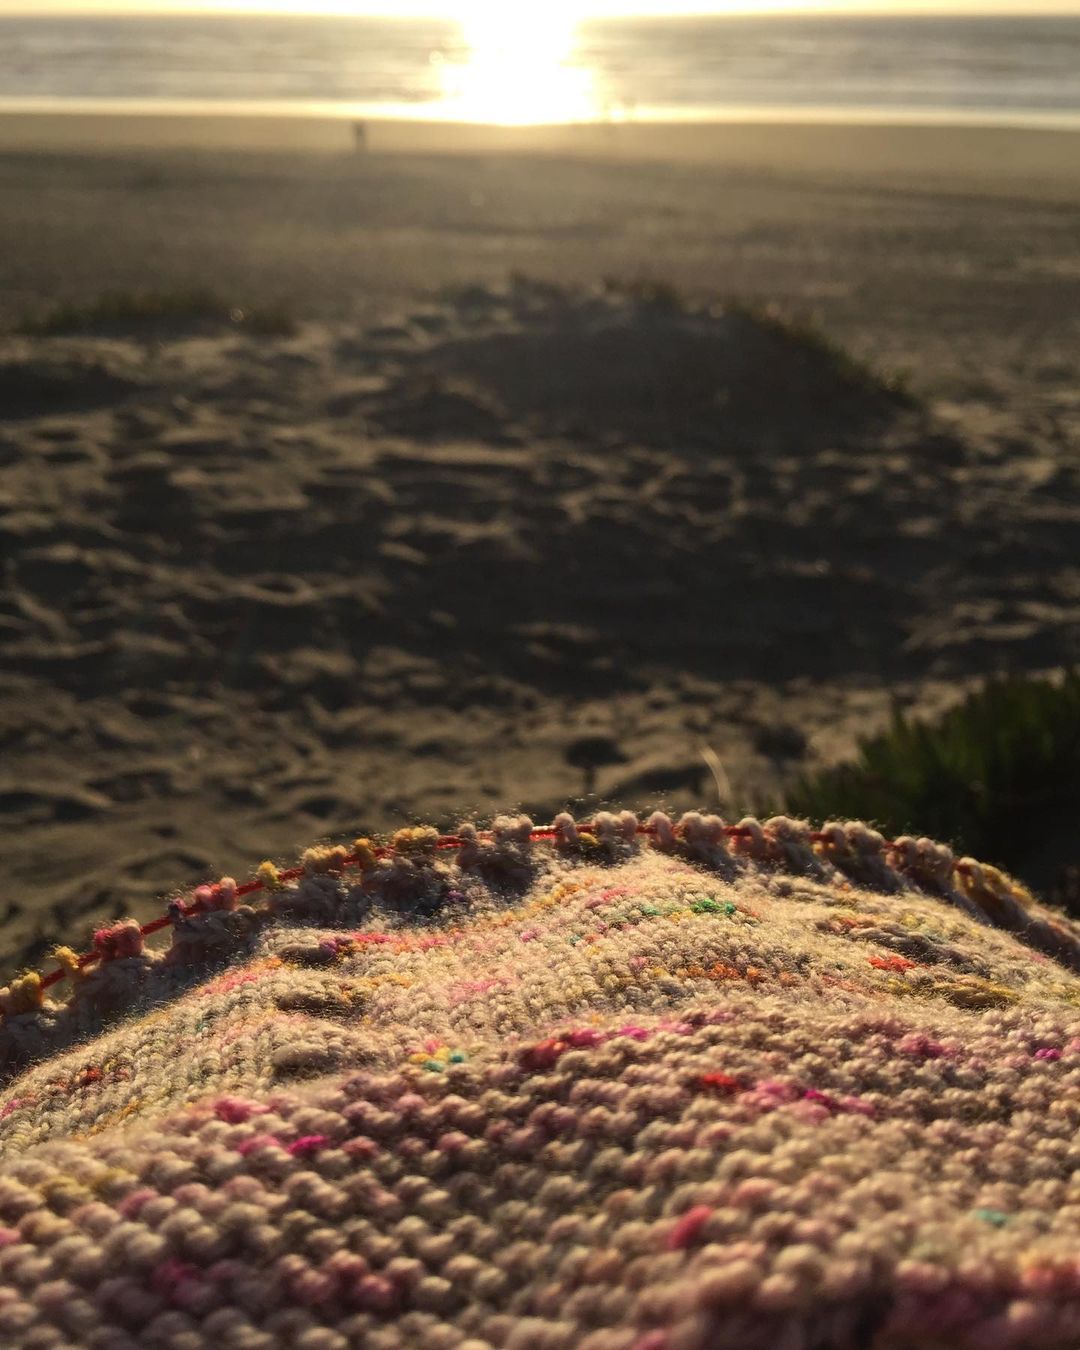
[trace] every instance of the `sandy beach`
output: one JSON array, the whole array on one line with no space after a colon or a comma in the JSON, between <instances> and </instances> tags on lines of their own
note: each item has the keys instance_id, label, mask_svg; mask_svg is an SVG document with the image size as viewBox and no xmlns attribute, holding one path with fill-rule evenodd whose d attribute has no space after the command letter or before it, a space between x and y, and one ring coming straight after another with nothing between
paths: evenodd
<instances>
[{"instance_id":1,"label":"sandy beach","mask_svg":"<svg viewBox=\"0 0 1080 1350\"><path fill-rule=\"evenodd\" d=\"M743 123L550 130L371 126L367 154L351 153L349 124L327 119L110 117L20 113L0 116L0 811L8 885L0 918L0 961L7 968L120 913L157 914L163 894L327 838L520 806L540 818L583 798L580 737L598 738L595 797L636 809L716 804L703 746L719 755L730 784L725 813L768 804L793 772L843 757L896 706L932 712L995 670L1044 671L1080 658L1080 134L1054 129ZM92 307L105 293L193 293L221 296L221 311L49 325L57 305ZM805 318L853 359L764 315Z\"/></svg>"}]
</instances>

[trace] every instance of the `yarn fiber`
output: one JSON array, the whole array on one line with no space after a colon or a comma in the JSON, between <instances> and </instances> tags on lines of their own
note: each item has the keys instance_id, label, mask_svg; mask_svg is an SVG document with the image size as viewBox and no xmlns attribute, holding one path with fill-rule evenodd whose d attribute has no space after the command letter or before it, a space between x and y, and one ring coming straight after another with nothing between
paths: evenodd
<instances>
[{"instance_id":1,"label":"yarn fiber","mask_svg":"<svg viewBox=\"0 0 1080 1350\"><path fill-rule=\"evenodd\" d=\"M310 849L297 877L264 863L257 884L205 887L145 931L130 920L95 935L93 959L57 952L71 997L54 1001L51 980L31 973L0 992L0 1345L55 1350L61 1347L351 1350L830 1350L992 1350L1080 1346L1080 927L998 872L923 839L888 840L859 825L653 817L646 828L626 812L537 831L527 819L502 818L487 835L464 825L449 844L430 830L401 831L390 846ZM147 930L171 929L168 949L148 949Z\"/></svg>"}]
</instances>

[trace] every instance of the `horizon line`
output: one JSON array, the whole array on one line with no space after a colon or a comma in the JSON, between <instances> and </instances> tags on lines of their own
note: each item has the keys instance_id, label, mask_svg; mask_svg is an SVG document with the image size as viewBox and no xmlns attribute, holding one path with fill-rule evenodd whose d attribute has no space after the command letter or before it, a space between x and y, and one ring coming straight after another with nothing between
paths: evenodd
<instances>
[{"instance_id":1,"label":"horizon line","mask_svg":"<svg viewBox=\"0 0 1080 1350\"><path fill-rule=\"evenodd\" d=\"M841 0L801 4L797 2L761 8L751 3L723 9L696 7L665 9L657 7L584 9L577 17L582 21L606 19L846 18L851 19L903 18L980 19L1007 19L1080 18L1080 0L1068 0L1068 4L1034 9L1017 4L951 8L939 4L909 6L884 3L849 7ZM142 8L135 4L88 6L67 4L7 6L0 0L0 19L121 18L133 19L184 18L377 19L390 22L457 21L463 14L449 6L443 9L403 11L400 6L359 10L277 6L259 7L225 2L212 4L179 0L164 7Z\"/></svg>"}]
</instances>

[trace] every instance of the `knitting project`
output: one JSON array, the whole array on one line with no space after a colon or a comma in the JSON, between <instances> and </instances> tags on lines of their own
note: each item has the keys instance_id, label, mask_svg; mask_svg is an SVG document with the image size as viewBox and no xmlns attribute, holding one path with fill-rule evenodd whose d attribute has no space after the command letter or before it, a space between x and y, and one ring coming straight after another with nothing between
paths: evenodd
<instances>
[{"instance_id":1,"label":"knitting project","mask_svg":"<svg viewBox=\"0 0 1080 1350\"><path fill-rule=\"evenodd\" d=\"M0 993L0 1346L303 1350L828 1350L996 1350L1080 1347L1080 925L1040 904L1010 878L924 839L886 840L865 825L745 820L603 814L584 826L564 815L543 831L524 818L499 818L490 832L403 830L388 844L312 848L291 873L264 863L255 882L205 885L153 925L124 922L97 933L87 956L60 949L54 974L21 976ZM172 945L151 951L147 936L168 929Z\"/></svg>"}]
</instances>

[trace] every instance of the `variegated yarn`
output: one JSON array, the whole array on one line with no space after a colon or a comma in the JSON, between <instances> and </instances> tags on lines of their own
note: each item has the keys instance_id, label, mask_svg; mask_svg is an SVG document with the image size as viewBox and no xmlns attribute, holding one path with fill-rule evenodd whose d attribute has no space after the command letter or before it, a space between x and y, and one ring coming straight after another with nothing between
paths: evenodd
<instances>
[{"instance_id":1,"label":"variegated yarn","mask_svg":"<svg viewBox=\"0 0 1080 1350\"><path fill-rule=\"evenodd\" d=\"M538 830L525 818L500 818L490 832L403 830L390 844L311 849L294 873L263 864L257 882L203 887L154 925L124 922L96 934L92 953L58 952L56 973L24 975L0 992L0 1346L105 1347L499 1350L759 1350L1080 1348L1080 927L998 872L923 839L886 840L863 825L654 816L644 825L626 812ZM146 937L168 928L172 945L153 952Z\"/></svg>"}]
</instances>

